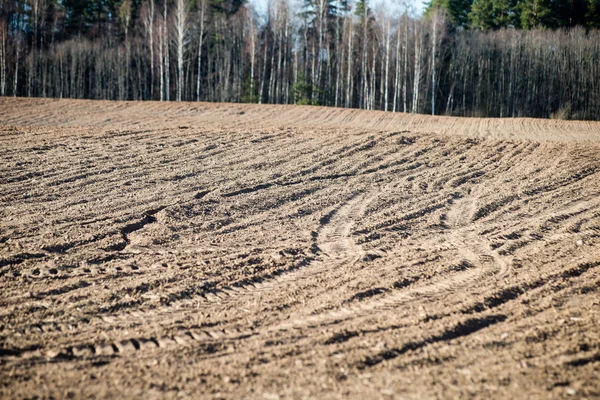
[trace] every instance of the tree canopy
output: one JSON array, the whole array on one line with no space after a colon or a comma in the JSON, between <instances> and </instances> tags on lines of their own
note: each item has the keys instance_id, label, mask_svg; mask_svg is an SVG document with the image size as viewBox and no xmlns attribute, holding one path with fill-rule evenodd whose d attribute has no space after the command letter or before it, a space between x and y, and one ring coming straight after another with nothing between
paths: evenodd
<instances>
[{"instance_id":1,"label":"tree canopy","mask_svg":"<svg viewBox=\"0 0 600 400\"><path fill-rule=\"evenodd\" d=\"M426 9L426 14L437 8L444 10L450 17L451 22L458 27L485 30L494 30L508 27L526 29L540 28L545 29L555 29L564 27L583 26L589 28L596 28L600 26L600 0L431 0Z\"/></svg>"},{"instance_id":2,"label":"tree canopy","mask_svg":"<svg viewBox=\"0 0 600 400\"><path fill-rule=\"evenodd\" d=\"M424 16L414 15L404 8L369 0L266 0L266 8L260 16L252 3L241 0L0 0L0 96L27 96L133 100L245 102L322 105L420 113L474 116L550 117L600 120L600 29L600 0L433 0Z\"/></svg>"}]
</instances>

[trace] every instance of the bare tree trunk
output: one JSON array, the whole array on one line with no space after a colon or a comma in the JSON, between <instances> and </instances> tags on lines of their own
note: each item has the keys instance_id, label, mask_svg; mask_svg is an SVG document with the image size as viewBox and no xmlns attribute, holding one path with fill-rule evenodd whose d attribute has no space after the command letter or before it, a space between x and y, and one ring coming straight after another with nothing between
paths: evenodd
<instances>
[{"instance_id":1,"label":"bare tree trunk","mask_svg":"<svg viewBox=\"0 0 600 400\"><path fill-rule=\"evenodd\" d=\"M342 79L343 73L343 68L342 64L345 57L345 46L343 46L343 30L344 26L339 24L341 19L339 16L336 20L336 32L335 36L336 40L335 47L338 54L336 54L336 68L335 99L334 104L337 108L340 104L339 100L340 102L341 88L340 87ZM338 11L341 10L341 4L339 0L336 0L336 7ZM341 55L338 53L341 47Z\"/></svg>"},{"instance_id":2,"label":"bare tree trunk","mask_svg":"<svg viewBox=\"0 0 600 400\"><path fill-rule=\"evenodd\" d=\"M254 90L255 72L255 65L256 43L256 37L254 17L250 11L249 16L250 20L249 24L250 24L249 28L251 49L251 61L250 59L251 64L250 87L250 98L254 99L253 98L255 89Z\"/></svg>"},{"instance_id":3,"label":"bare tree trunk","mask_svg":"<svg viewBox=\"0 0 600 400\"><path fill-rule=\"evenodd\" d=\"M346 91L347 89L346 100L346 107L348 108L352 106L353 102L352 96L353 94L352 73L353 47L353 23L351 18L349 18L349 47L347 59L347 84Z\"/></svg>"},{"instance_id":4,"label":"bare tree trunk","mask_svg":"<svg viewBox=\"0 0 600 400\"><path fill-rule=\"evenodd\" d=\"M432 115L435 115L435 103L436 81L436 56L437 36L438 10L434 10L432 18L433 27L432 46L432 87L431 96L432 110L431 108Z\"/></svg>"},{"instance_id":5,"label":"bare tree trunk","mask_svg":"<svg viewBox=\"0 0 600 400\"><path fill-rule=\"evenodd\" d=\"M128 89L130 82L130 45L128 32L131 18L131 4L129 0L124 0L122 3L119 11L122 25L123 25L125 36L126 55L125 58L125 75L123 79L124 81L124 97L129 98L130 94Z\"/></svg>"},{"instance_id":6,"label":"bare tree trunk","mask_svg":"<svg viewBox=\"0 0 600 400\"><path fill-rule=\"evenodd\" d=\"M32 36L32 41L30 53L27 59L26 69L27 73L26 75L27 77L26 81L27 85L27 97L32 97L33 81L35 73L35 63L34 59L35 55L35 40ZM35 37L35 32L33 36Z\"/></svg>"},{"instance_id":7,"label":"bare tree trunk","mask_svg":"<svg viewBox=\"0 0 600 400\"><path fill-rule=\"evenodd\" d=\"M27 75L27 93L28 97L34 96L33 90L35 86L34 83L36 77L37 67L37 44L40 9L43 7L42 0L30 0L31 13L31 17L30 22L32 26L33 30L33 34L31 40L31 48L29 58L29 72Z\"/></svg>"},{"instance_id":8,"label":"bare tree trunk","mask_svg":"<svg viewBox=\"0 0 600 400\"><path fill-rule=\"evenodd\" d=\"M377 47L376 42L377 41L373 40L372 45L372 60L370 80L370 84L369 109L373 111L375 103L376 83L376 69L377 51Z\"/></svg>"},{"instance_id":9,"label":"bare tree trunk","mask_svg":"<svg viewBox=\"0 0 600 400\"><path fill-rule=\"evenodd\" d=\"M164 12L163 16L164 18L163 25L164 47L164 51L163 58L164 56L165 88L165 92L164 99L169 102L170 98L170 64L169 60L170 56L169 45L169 32L167 24L168 24L168 0L164 0Z\"/></svg>"},{"instance_id":10,"label":"bare tree trunk","mask_svg":"<svg viewBox=\"0 0 600 400\"><path fill-rule=\"evenodd\" d=\"M299 44L301 39L298 37L296 41L294 54L293 78L293 82L294 86L295 87L298 81L298 70L299 56L298 51L299 53L300 44ZM296 102L296 97L294 92L292 92L293 99L292 100L294 105Z\"/></svg>"},{"instance_id":11,"label":"bare tree trunk","mask_svg":"<svg viewBox=\"0 0 600 400\"><path fill-rule=\"evenodd\" d=\"M164 80L164 43L165 39L163 34L164 30L162 24L160 25L159 44L158 42L159 48L159 72L160 78L159 76L160 96L160 101L164 101L165 97Z\"/></svg>"},{"instance_id":12,"label":"bare tree trunk","mask_svg":"<svg viewBox=\"0 0 600 400\"><path fill-rule=\"evenodd\" d=\"M414 47L415 45L414 64L414 73L413 92L412 113L418 113L418 106L420 90L421 70L421 52L420 35L421 33L417 26L418 22L415 21L415 40Z\"/></svg>"},{"instance_id":13,"label":"bare tree trunk","mask_svg":"<svg viewBox=\"0 0 600 400\"><path fill-rule=\"evenodd\" d=\"M260 90L261 92L259 96L259 104L262 104L265 91L266 76L267 58L267 51L268 47L267 43L265 43L264 48L263 69L261 86ZM268 38L265 38L265 42L267 42Z\"/></svg>"},{"instance_id":14,"label":"bare tree trunk","mask_svg":"<svg viewBox=\"0 0 600 400\"><path fill-rule=\"evenodd\" d=\"M308 28L306 20L304 20L303 35L303 62L304 66L303 71L303 78L305 82L308 77L308 65L309 67L308 58Z\"/></svg>"},{"instance_id":15,"label":"bare tree trunk","mask_svg":"<svg viewBox=\"0 0 600 400\"><path fill-rule=\"evenodd\" d=\"M289 81L288 64L287 62L288 58L289 36L289 31L290 25L289 21L289 17L286 13L286 21L284 33L283 56L282 82L284 86L284 93L285 91L284 99L284 103L287 104L289 103Z\"/></svg>"},{"instance_id":16,"label":"bare tree trunk","mask_svg":"<svg viewBox=\"0 0 600 400\"><path fill-rule=\"evenodd\" d=\"M342 40L339 41L337 48L341 48L341 54L336 62L336 74L335 97L335 106L339 107L341 103L341 98L343 98L343 90L342 86L343 76L343 61L345 58L345 47Z\"/></svg>"},{"instance_id":17,"label":"bare tree trunk","mask_svg":"<svg viewBox=\"0 0 600 400\"><path fill-rule=\"evenodd\" d=\"M154 42L153 44L154 36L154 26L155 4L155 0L148 0L147 5L143 17L143 22L145 30L146 35L148 40L148 45L150 52L150 94L149 98L152 99L154 95Z\"/></svg>"},{"instance_id":18,"label":"bare tree trunk","mask_svg":"<svg viewBox=\"0 0 600 400\"><path fill-rule=\"evenodd\" d=\"M368 9L366 6L364 12L365 13L363 21L362 49L361 68L360 91L361 92L360 99L360 108L366 108L366 95L367 91L366 72L367 74L366 67L367 41L368 23Z\"/></svg>"},{"instance_id":19,"label":"bare tree trunk","mask_svg":"<svg viewBox=\"0 0 600 400\"><path fill-rule=\"evenodd\" d=\"M312 89L311 94L311 102L314 101L315 92L316 92L315 88L317 84L316 69L316 58L317 58L315 41L313 39L312 44L312 51L313 57L312 57L311 78Z\"/></svg>"},{"instance_id":20,"label":"bare tree trunk","mask_svg":"<svg viewBox=\"0 0 600 400\"><path fill-rule=\"evenodd\" d=\"M6 49L7 45L7 36L6 25L5 21L0 21L0 96L6 96L6 57L7 53Z\"/></svg>"},{"instance_id":21,"label":"bare tree trunk","mask_svg":"<svg viewBox=\"0 0 600 400\"><path fill-rule=\"evenodd\" d=\"M327 0L316 0L317 7L318 19L319 23L318 30L318 47L316 55L317 56L316 77L314 84L320 88L321 81L322 75L322 54L323 48L324 30L327 25Z\"/></svg>"},{"instance_id":22,"label":"bare tree trunk","mask_svg":"<svg viewBox=\"0 0 600 400\"><path fill-rule=\"evenodd\" d=\"M199 7L200 17L199 35L198 42L197 74L196 89L196 101L200 101L200 97L201 77L202 55L202 49L204 40L205 20L205 15L207 4L207 0L199 0L198 7ZM251 34L252 40L254 40L254 35L252 31ZM251 56L254 57L254 48ZM253 60L252 61L252 68L253 66ZM251 30L253 25L251 24Z\"/></svg>"},{"instance_id":23,"label":"bare tree trunk","mask_svg":"<svg viewBox=\"0 0 600 400\"><path fill-rule=\"evenodd\" d=\"M454 92L456 80L452 78L452 83L450 89L448 97L446 104L446 112L445 110L446 115L452 115L453 104L454 98Z\"/></svg>"},{"instance_id":24,"label":"bare tree trunk","mask_svg":"<svg viewBox=\"0 0 600 400\"><path fill-rule=\"evenodd\" d=\"M389 64L390 42L390 17L387 15L384 27L385 31L385 37L386 41L385 48L385 65L384 100L384 111L388 111L389 91L388 93L389 77Z\"/></svg>"},{"instance_id":25,"label":"bare tree trunk","mask_svg":"<svg viewBox=\"0 0 600 400\"><path fill-rule=\"evenodd\" d=\"M16 97L17 95L18 85L19 65L20 39L19 41L20 36L17 32L17 34L15 38L15 70L13 84L13 96Z\"/></svg>"},{"instance_id":26,"label":"bare tree trunk","mask_svg":"<svg viewBox=\"0 0 600 400\"><path fill-rule=\"evenodd\" d=\"M405 24L404 22L405 28L405 32L404 55L404 77L402 85L403 91L403 112L406 113L408 112L407 97L408 73L408 55L409 33L409 21L408 16L405 12Z\"/></svg>"},{"instance_id":27,"label":"bare tree trunk","mask_svg":"<svg viewBox=\"0 0 600 400\"><path fill-rule=\"evenodd\" d=\"M271 51L270 64L270 70L268 86L268 96L267 103L274 103L274 84L273 80L275 73L274 59L275 57L275 51ZM276 36L274 33L273 43L275 44L277 40Z\"/></svg>"},{"instance_id":28,"label":"bare tree trunk","mask_svg":"<svg viewBox=\"0 0 600 400\"><path fill-rule=\"evenodd\" d=\"M177 80L176 101L182 101L182 95L184 79L183 59L185 48L185 38L187 31L188 20L186 0L176 0L175 3L174 26L175 34L175 40L177 59Z\"/></svg>"},{"instance_id":29,"label":"bare tree trunk","mask_svg":"<svg viewBox=\"0 0 600 400\"><path fill-rule=\"evenodd\" d=\"M398 23L397 32L396 55L395 66L396 64L395 79L394 88L393 109L394 113L398 111L398 100L400 88L399 86L400 72L400 62L401 40L400 34L401 32L401 27Z\"/></svg>"}]
</instances>

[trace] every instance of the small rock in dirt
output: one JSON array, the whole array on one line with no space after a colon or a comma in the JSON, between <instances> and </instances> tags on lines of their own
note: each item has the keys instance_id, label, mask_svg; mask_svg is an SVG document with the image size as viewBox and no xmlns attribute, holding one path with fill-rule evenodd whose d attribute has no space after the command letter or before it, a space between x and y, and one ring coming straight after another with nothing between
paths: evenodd
<instances>
[{"instance_id":1,"label":"small rock in dirt","mask_svg":"<svg viewBox=\"0 0 600 400\"><path fill-rule=\"evenodd\" d=\"M57 357L61 354L61 350L57 349L52 349L46 352L46 354L47 358L52 359L56 358Z\"/></svg>"},{"instance_id":2,"label":"small rock in dirt","mask_svg":"<svg viewBox=\"0 0 600 400\"><path fill-rule=\"evenodd\" d=\"M374 346L373 350L378 351L385 350L383 349L387 348L387 344L385 342L381 341Z\"/></svg>"}]
</instances>

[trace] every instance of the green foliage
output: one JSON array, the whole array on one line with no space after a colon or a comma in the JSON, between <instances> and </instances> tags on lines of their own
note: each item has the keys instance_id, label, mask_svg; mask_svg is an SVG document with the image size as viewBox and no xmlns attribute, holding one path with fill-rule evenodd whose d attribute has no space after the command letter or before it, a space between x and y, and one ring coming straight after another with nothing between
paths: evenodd
<instances>
[{"instance_id":1,"label":"green foliage","mask_svg":"<svg viewBox=\"0 0 600 400\"><path fill-rule=\"evenodd\" d=\"M119 7L118 12L119 10L119 17L120 21L123 26L123 27L126 31L128 29L131 22L131 13L132 9L130 0L123 0Z\"/></svg>"},{"instance_id":2,"label":"green foliage","mask_svg":"<svg viewBox=\"0 0 600 400\"><path fill-rule=\"evenodd\" d=\"M469 21L469 12L473 3L473 0L432 0L427 6L425 13L425 15L429 15L435 8L440 8L446 11L450 17L450 21L456 26L466 27Z\"/></svg>"},{"instance_id":3,"label":"green foliage","mask_svg":"<svg viewBox=\"0 0 600 400\"><path fill-rule=\"evenodd\" d=\"M241 102L244 103L258 103L259 99L259 97L257 93L256 92L256 87L252 85L251 77L249 75L246 80L244 82L243 94L241 98Z\"/></svg>"},{"instance_id":4,"label":"green foliage","mask_svg":"<svg viewBox=\"0 0 600 400\"><path fill-rule=\"evenodd\" d=\"M230 16L236 14L240 7L244 4L245 0L209 0L210 8L217 13L224 14Z\"/></svg>"},{"instance_id":5,"label":"green foliage","mask_svg":"<svg viewBox=\"0 0 600 400\"><path fill-rule=\"evenodd\" d=\"M472 27L483 30L504 28L507 27L520 27L520 20L516 0L474 0L469 17Z\"/></svg>"},{"instance_id":6,"label":"green foliage","mask_svg":"<svg viewBox=\"0 0 600 400\"><path fill-rule=\"evenodd\" d=\"M564 0L560 1L553 1L552 5L555 28L567 26L585 25L586 13L586 6L587 8L586 0Z\"/></svg>"},{"instance_id":7,"label":"green foliage","mask_svg":"<svg viewBox=\"0 0 600 400\"><path fill-rule=\"evenodd\" d=\"M521 26L525 29L540 28L548 27L553 28L555 24L551 0L522 0L519 5Z\"/></svg>"},{"instance_id":8,"label":"green foliage","mask_svg":"<svg viewBox=\"0 0 600 400\"><path fill-rule=\"evenodd\" d=\"M318 18L317 14L318 6L316 0L302 0L302 9L300 13L299 12L300 17L310 23L314 23ZM347 10L349 6L347 0L340 1L340 10L338 10L337 0L327 0L326 11L328 21L329 20L335 20L341 11Z\"/></svg>"},{"instance_id":9,"label":"green foliage","mask_svg":"<svg viewBox=\"0 0 600 400\"><path fill-rule=\"evenodd\" d=\"M585 15L586 25L589 28L600 28L600 0L587 0Z\"/></svg>"},{"instance_id":10,"label":"green foliage","mask_svg":"<svg viewBox=\"0 0 600 400\"><path fill-rule=\"evenodd\" d=\"M564 27L586 24L586 11L587 7L586 0L522 0L520 3L521 23L523 28L528 29L537 27L553 29Z\"/></svg>"},{"instance_id":11,"label":"green foliage","mask_svg":"<svg viewBox=\"0 0 600 400\"><path fill-rule=\"evenodd\" d=\"M451 22L456 26L463 27L471 27L482 30L492 30L509 27L529 29L536 28L546 28L553 29L570 26L583 25L589 28L600 27L600 0L431 0L426 9L425 15L430 14L435 8L440 8L446 11L450 17ZM361 4L360 1L357 5L357 14L361 13Z\"/></svg>"},{"instance_id":12,"label":"green foliage","mask_svg":"<svg viewBox=\"0 0 600 400\"><path fill-rule=\"evenodd\" d=\"M445 10L454 26L466 28L471 27L482 30L492 30L508 27L530 29L539 27L553 29L563 27L581 25L590 28L600 28L600 0L432 0L428 3L425 13L427 15L437 8ZM116 23L115 19L123 20L124 4L131 3L131 19L130 26L134 25L142 0L52 0L65 16L64 24L66 36L85 34L95 35L102 31L102 25ZM237 12L246 0L209 0L210 7L213 12L230 16ZM348 0L342 0L339 4L334 0L329 0L327 10L329 23L333 23L339 14L349 10ZM315 11L316 0L303 0L303 8L300 14L308 23L313 23L317 17ZM371 13L368 0L357 0L354 12L362 20Z\"/></svg>"},{"instance_id":13,"label":"green foliage","mask_svg":"<svg viewBox=\"0 0 600 400\"><path fill-rule=\"evenodd\" d=\"M130 27L137 16L141 3L139 0L63 0L61 1L56 1L56 6L57 12L64 15L65 33L67 37L78 36L82 34L102 35L104 30L117 23L124 29L125 17L128 15L130 19L128 25Z\"/></svg>"},{"instance_id":14,"label":"green foliage","mask_svg":"<svg viewBox=\"0 0 600 400\"><path fill-rule=\"evenodd\" d=\"M367 0L358 0L356 4L355 11L355 15L360 16L358 17L364 18L365 16L365 11L369 12L370 11L367 3Z\"/></svg>"},{"instance_id":15,"label":"green foliage","mask_svg":"<svg viewBox=\"0 0 600 400\"><path fill-rule=\"evenodd\" d=\"M298 75L298 81L293 85L292 90L296 104L301 105L319 105L318 101L311 100L313 94L318 94L319 92L311 83L307 81L303 75Z\"/></svg>"}]
</instances>

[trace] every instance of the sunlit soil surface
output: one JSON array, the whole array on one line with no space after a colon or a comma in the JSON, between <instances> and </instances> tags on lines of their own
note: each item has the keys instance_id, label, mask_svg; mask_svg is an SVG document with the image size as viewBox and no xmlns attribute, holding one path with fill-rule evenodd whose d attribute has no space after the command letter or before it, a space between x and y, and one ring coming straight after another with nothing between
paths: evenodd
<instances>
[{"instance_id":1,"label":"sunlit soil surface","mask_svg":"<svg viewBox=\"0 0 600 400\"><path fill-rule=\"evenodd\" d=\"M310 107L191 103L104 102L2 98L0 106L0 398L46 397L107 398L427 398L599 398L600 390L600 123L525 119L467 119Z\"/></svg>"}]
</instances>

